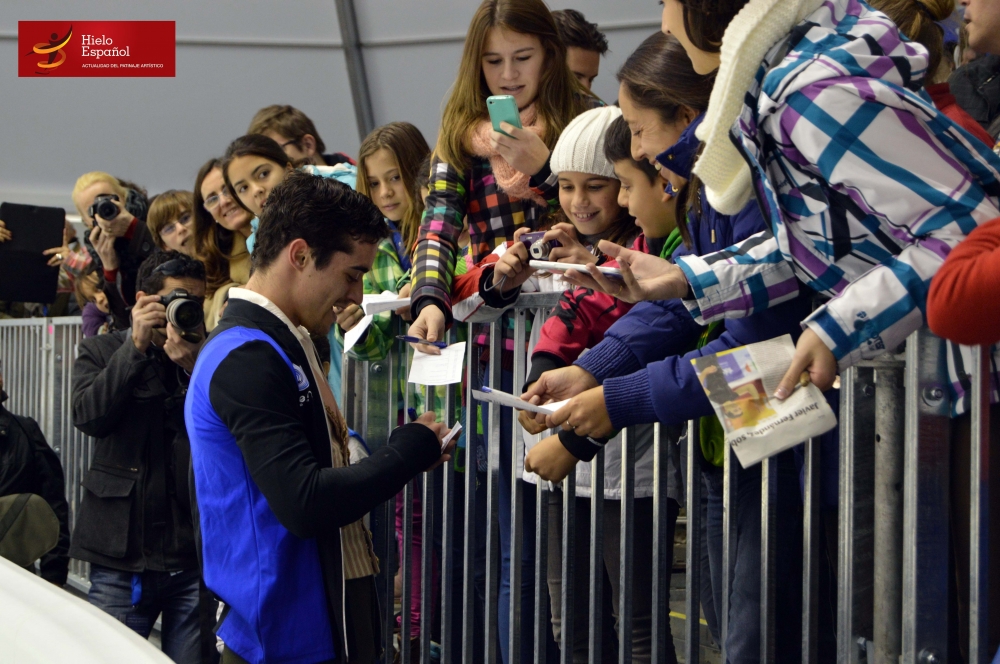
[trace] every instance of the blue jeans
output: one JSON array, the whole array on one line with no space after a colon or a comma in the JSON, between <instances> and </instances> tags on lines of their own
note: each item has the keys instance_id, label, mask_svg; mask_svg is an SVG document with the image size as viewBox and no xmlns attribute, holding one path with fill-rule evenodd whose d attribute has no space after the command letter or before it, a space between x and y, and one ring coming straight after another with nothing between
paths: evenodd
<instances>
[{"instance_id":1,"label":"blue jeans","mask_svg":"<svg viewBox=\"0 0 1000 664\"><path fill-rule=\"evenodd\" d=\"M143 637L148 638L158 616L162 613L162 651L177 664L199 664L201 660L199 604L199 571L164 572L148 571L141 573L141 596L137 604L133 605L133 574L92 564L90 575L91 588L88 595L90 603L112 616Z\"/></svg>"},{"instance_id":2,"label":"blue jeans","mask_svg":"<svg viewBox=\"0 0 1000 664\"><path fill-rule=\"evenodd\" d=\"M745 470L735 462L738 487L734 503L736 510L735 568L730 592L729 621L726 645L728 662L735 664L752 664L760 661L761 464ZM796 662L800 659L801 629L801 577L802 527L801 497L798 485L798 468L792 451L779 455L777 478L778 506L776 516L776 648L775 656L777 662ZM721 468L708 468L703 467L702 477L708 500L706 531L714 604L718 613L721 628L722 586L723 493L724 476Z\"/></svg>"}]
</instances>

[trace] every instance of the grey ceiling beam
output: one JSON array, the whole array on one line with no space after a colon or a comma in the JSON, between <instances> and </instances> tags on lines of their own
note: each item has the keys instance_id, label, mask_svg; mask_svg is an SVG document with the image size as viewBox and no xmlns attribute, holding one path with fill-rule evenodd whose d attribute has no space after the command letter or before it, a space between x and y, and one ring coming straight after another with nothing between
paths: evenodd
<instances>
[{"instance_id":1,"label":"grey ceiling beam","mask_svg":"<svg viewBox=\"0 0 1000 664\"><path fill-rule=\"evenodd\" d=\"M374 116L369 86L363 59L362 47L353 0L335 0L340 28L342 45L345 55L347 70L359 134L362 141L375 127Z\"/></svg>"}]
</instances>

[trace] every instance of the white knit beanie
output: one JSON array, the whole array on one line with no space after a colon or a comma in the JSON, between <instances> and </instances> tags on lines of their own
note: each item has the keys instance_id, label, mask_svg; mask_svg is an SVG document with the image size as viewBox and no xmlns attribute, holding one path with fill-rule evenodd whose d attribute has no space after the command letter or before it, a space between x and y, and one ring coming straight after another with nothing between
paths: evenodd
<instances>
[{"instance_id":1,"label":"white knit beanie","mask_svg":"<svg viewBox=\"0 0 1000 664\"><path fill-rule=\"evenodd\" d=\"M615 119L621 116L621 109L615 106L604 106L586 111L573 119L563 131L551 155L549 168L557 175L565 171L585 173L615 179L613 164L605 157L604 150L606 131Z\"/></svg>"}]
</instances>

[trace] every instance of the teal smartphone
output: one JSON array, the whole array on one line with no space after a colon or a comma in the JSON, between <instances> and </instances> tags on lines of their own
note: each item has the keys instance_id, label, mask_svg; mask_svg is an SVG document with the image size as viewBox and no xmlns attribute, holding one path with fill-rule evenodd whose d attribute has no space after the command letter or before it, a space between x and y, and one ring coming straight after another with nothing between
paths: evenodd
<instances>
[{"instance_id":1,"label":"teal smartphone","mask_svg":"<svg viewBox=\"0 0 1000 664\"><path fill-rule=\"evenodd\" d=\"M487 107L494 130L509 136L510 135L500 129L500 122L506 122L518 128L522 128L519 111L514 97L509 95L500 95L498 96L490 96L487 100Z\"/></svg>"}]
</instances>

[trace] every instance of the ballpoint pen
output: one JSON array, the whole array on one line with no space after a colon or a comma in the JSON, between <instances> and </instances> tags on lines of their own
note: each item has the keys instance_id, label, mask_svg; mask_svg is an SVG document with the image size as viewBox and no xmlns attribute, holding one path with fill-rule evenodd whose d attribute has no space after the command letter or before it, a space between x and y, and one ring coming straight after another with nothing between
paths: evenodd
<instances>
[{"instance_id":1,"label":"ballpoint pen","mask_svg":"<svg viewBox=\"0 0 1000 664\"><path fill-rule=\"evenodd\" d=\"M429 345L439 349L443 349L447 348L448 344L442 341L430 341L407 335L397 335L397 339L410 343L413 343Z\"/></svg>"}]
</instances>

